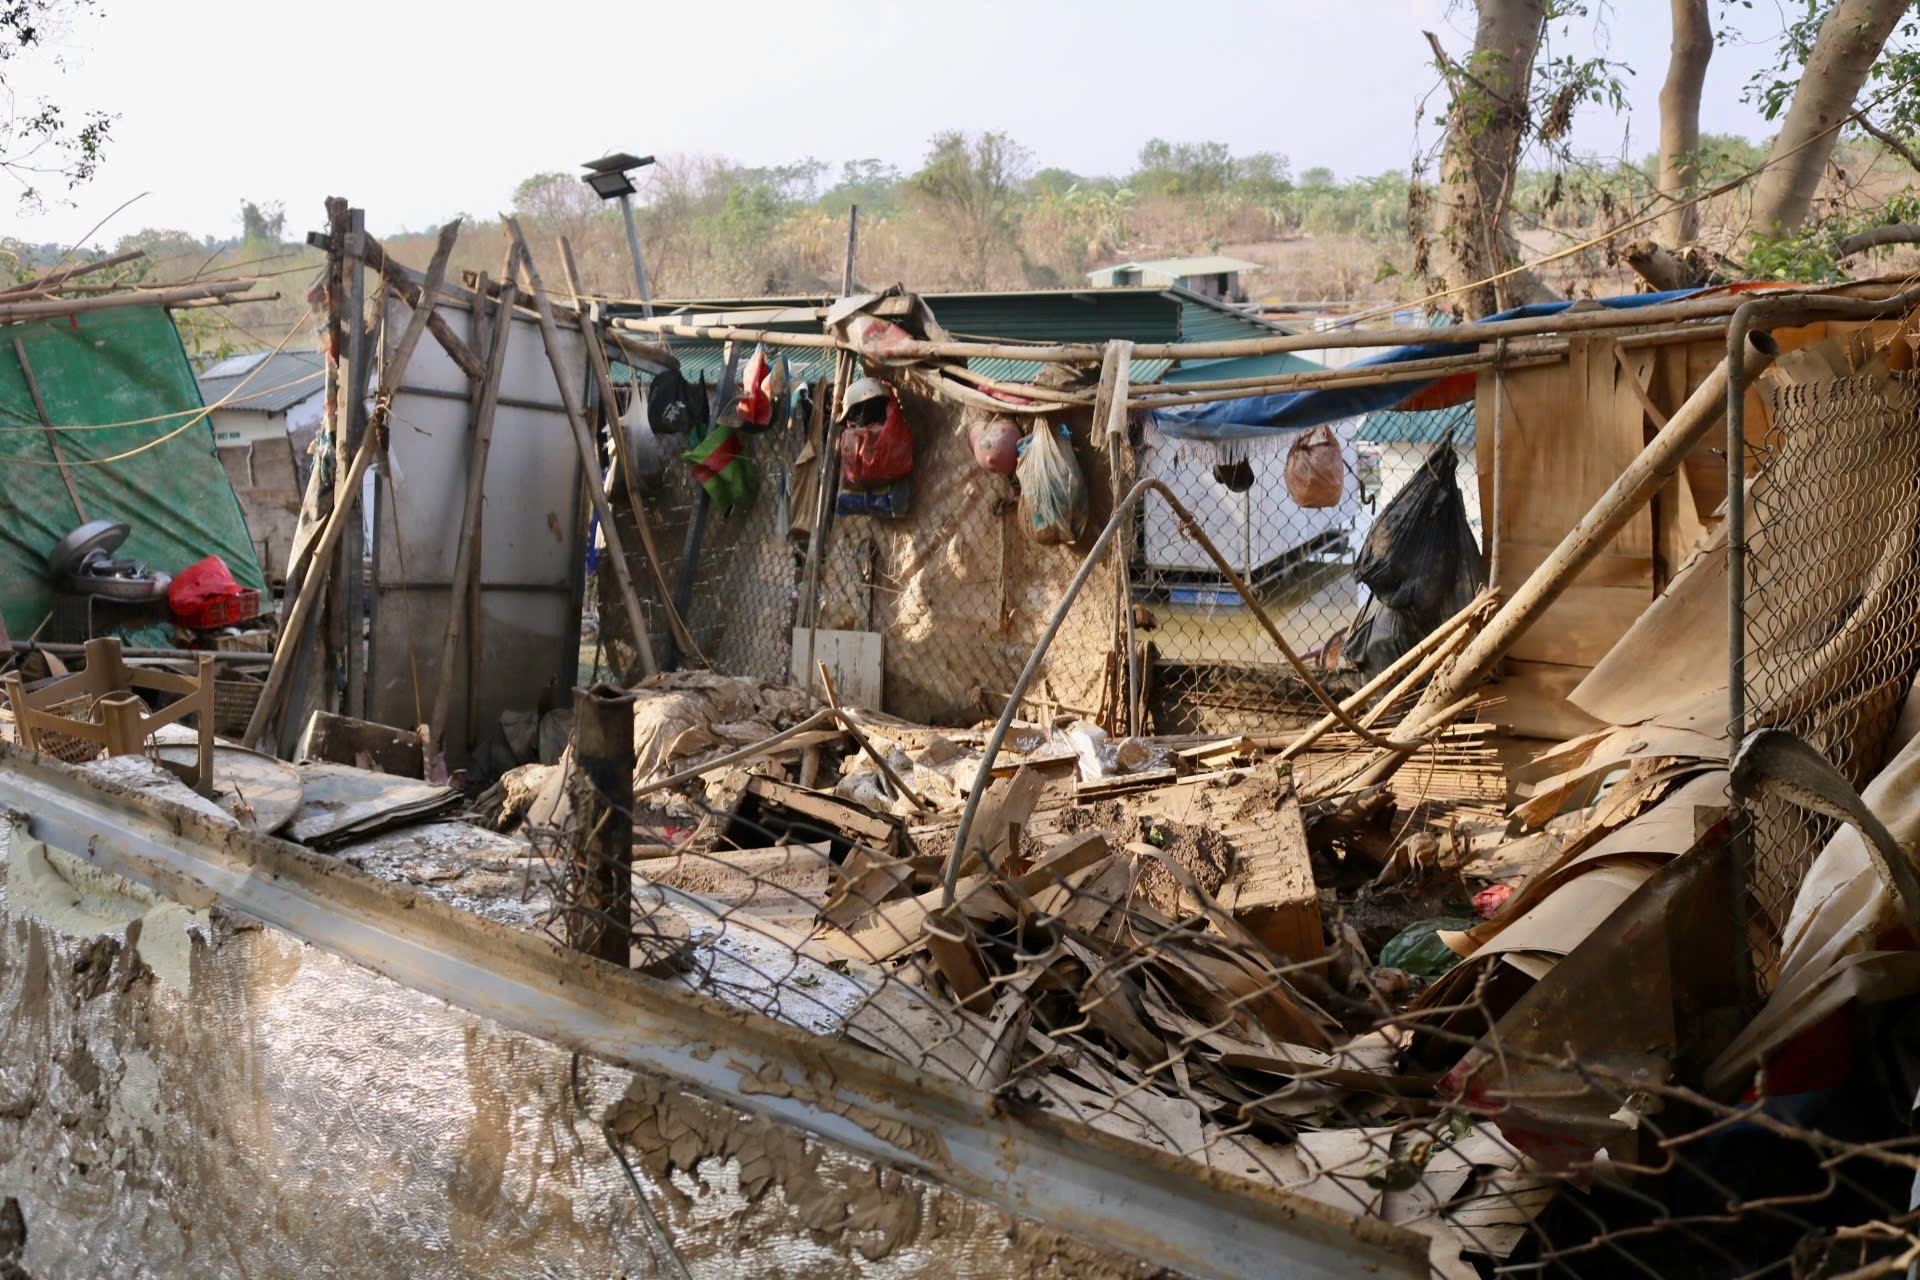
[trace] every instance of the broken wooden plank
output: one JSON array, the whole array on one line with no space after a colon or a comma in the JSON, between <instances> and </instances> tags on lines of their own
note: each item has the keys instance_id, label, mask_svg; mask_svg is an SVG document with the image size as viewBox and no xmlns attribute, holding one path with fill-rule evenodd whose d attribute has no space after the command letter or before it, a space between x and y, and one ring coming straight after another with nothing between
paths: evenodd
<instances>
[{"instance_id":1,"label":"broken wooden plank","mask_svg":"<svg viewBox=\"0 0 1920 1280\"><path fill-rule=\"evenodd\" d=\"M1275 955L1294 962L1314 962L1325 958L1325 947L1318 892L1313 873L1305 829L1290 773L1276 779L1271 812L1263 806L1254 812L1243 809L1239 817L1221 828L1235 848L1237 869L1230 886L1231 902L1223 900L1237 920Z\"/></svg>"},{"instance_id":2,"label":"broken wooden plank","mask_svg":"<svg viewBox=\"0 0 1920 1280\"><path fill-rule=\"evenodd\" d=\"M903 826L898 819L878 814L829 793L809 789L762 775L756 775L747 781L743 796L755 798L762 814L769 808L786 811L834 829L854 845L883 852L898 853L903 839ZM759 823L758 816L748 819Z\"/></svg>"}]
</instances>

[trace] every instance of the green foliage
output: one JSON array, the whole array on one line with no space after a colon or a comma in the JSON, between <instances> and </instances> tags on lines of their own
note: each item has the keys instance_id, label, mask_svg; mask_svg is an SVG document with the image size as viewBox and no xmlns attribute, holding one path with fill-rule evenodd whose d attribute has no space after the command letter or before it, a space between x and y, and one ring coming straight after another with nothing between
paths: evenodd
<instances>
[{"instance_id":1,"label":"green foliage","mask_svg":"<svg viewBox=\"0 0 1920 1280\"><path fill-rule=\"evenodd\" d=\"M1128 184L1147 195L1208 195L1225 191L1233 180L1234 167L1229 146L1222 142L1171 143L1156 136L1140 149L1136 169Z\"/></svg>"},{"instance_id":2,"label":"green foliage","mask_svg":"<svg viewBox=\"0 0 1920 1280\"><path fill-rule=\"evenodd\" d=\"M844 217L849 207L857 204L866 218L885 217L897 211L901 175L898 168L873 157L844 162L839 181L825 192L817 206L831 217Z\"/></svg>"},{"instance_id":3,"label":"green foliage","mask_svg":"<svg viewBox=\"0 0 1920 1280\"><path fill-rule=\"evenodd\" d=\"M92 177L102 159L116 116L96 110L77 113L45 98L28 100L16 94L7 78L7 66L23 54L48 45L76 17L96 11L98 0L0 0L0 91L8 100L8 110L0 116L0 166L20 184L19 204L33 207L41 202L40 184L50 179L63 179L68 190ZM54 65L63 65L56 55Z\"/></svg>"},{"instance_id":4,"label":"green foliage","mask_svg":"<svg viewBox=\"0 0 1920 1280\"><path fill-rule=\"evenodd\" d=\"M923 201L929 212L949 226L968 265L973 287L986 287L990 263L995 254L1012 248L1018 233L1021 193L1030 164L1030 153L1006 133L991 131L972 137L958 131L947 131L934 136L924 166L908 180L908 187Z\"/></svg>"},{"instance_id":5,"label":"green foliage","mask_svg":"<svg viewBox=\"0 0 1920 1280\"><path fill-rule=\"evenodd\" d=\"M1920 221L1920 197L1910 193L1892 197L1873 209L1837 215L1806 225L1794 235L1783 237L1754 237L1748 247L1744 263L1749 277L1803 283L1837 282L1848 279L1839 246L1845 239L1874 227Z\"/></svg>"},{"instance_id":6,"label":"green foliage","mask_svg":"<svg viewBox=\"0 0 1920 1280\"><path fill-rule=\"evenodd\" d=\"M1898 134L1920 132L1920 13L1910 11L1896 28L1872 66L1863 93L1864 105L1889 131ZM1758 106L1766 119L1775 120L1785 112L1799 83L1820 31L1837 0L1797 0L1793 14L1780 34L1771 62L1754 72L1744 90L1743 99ZM1739 35L1723 18L1721 38L1728 41Z\"/></svg>"},{"instance_id":7,"label":"green foliage","mask_svg":"<svg viewBox=\"0 0 1920 1280\"><path fill-rule=\"evenodd\" d=\"M261 204L244 199L241 204L242 244L247 251L263 251L278 247L282 241L286 219L285 211L281 202L272 201Z\"/></svg>"}]
</instances>

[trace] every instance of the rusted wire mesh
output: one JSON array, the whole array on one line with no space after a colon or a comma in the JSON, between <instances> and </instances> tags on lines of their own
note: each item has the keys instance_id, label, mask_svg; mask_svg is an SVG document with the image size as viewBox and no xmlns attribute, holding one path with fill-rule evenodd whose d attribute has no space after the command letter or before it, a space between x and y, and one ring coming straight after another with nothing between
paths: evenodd
<instances>
[{"instance_id":1,"label":"rusted wire mesh","mask_svg":"<svg viewBox=\"0 0 1920 1280\"><path fill-rule=\"evenodd\" d=\"M1747 730L1772 727L1790 731L1817 748L1859 789L1880 765L1885 743L1913 678L1916 650L1911 641L1920 611L1920 399L1910 381L1863 376L1789 385L1772 391L1772 419L1754 450L1755 474L1750 487L1744 611ZM1769 987L1788 911L1808 868L1837 825L1834 820L1781 799L1757 795L1744 801L1754 843L1750 882L1756 976Z\"/></svg>"},{"instance_id":2,"label":"rusted wire mesh","mask_svg":"<svg viewBox=\"0 0 1920 1280\"><path fill-rule=\"evenodd\" d=\"M882 698L839 722L792 679L806 561L792 546L700 562L711 614L692 621L719 673L666 677L636 714L637 800L612 820L631 829L630 882L598 865L605 828L537 798L507 803L545 861L527 885L560 940L627 929L629 962L660 978L980 1090L1002 1113L1058 1115L1244 1182L1247 1196L1285 1190L1428 1236L1435 1275L1895 1275L1920 1239L1908 1207L1916 1162L1907 1105L1920 1089L1920 1054L1904 1050L1910 1002L1877 1009L1832 1062L1753 1081L1712 1062L1749 1010L1722 961L1737 948L1727 832L1681 774L1640 777L1550 824L1531 863L1507 828L1497 755L1482 726L1462 723L1421 749L1382 792L1338 808L1310 801L1366 754L1363 738L1341 727L1289 759L1282 736L1250 743L1242 729L1296 729L1322 708L1284 683L1269 638L1177 593L1219 589L1173 561L1186 530L1150 501L1088 585L1057 640L1063 663L1029 691L1003 751L983 773L984 719L998 712L1081 550L1036 547L1020 535L1000 481L957 465L922 483L929 522L841 518L821 574L820 632L874 631L889 649ZM1783 396L1752 487L1749 701L1753 723L1794 728L1860 781L1913 674L1911 560L1920 496L1914 405L1844 385ZM1248 548L1260 511L1284 509L1256 473L1242 494L1238 573L1299 651L1326 650L1352 627L1354 608L1323 589L1348 565L1365 523L1298 526L1277 566ZM1783 912L1831 824L1783 807L1762 837L1749 940L1770 964ZM1129 621L1151 672L1143 734L1132 738L1089 723L1114 707ZM1469 893L1510 859L1524 908L1489 923ZM1384 730L1419 692L1416 684L1352 713ZM1650 820L1685 828L1674 857L1635 840ZM781 444L770 436L754 446L777 500ZM763 544L791 515L734 517ZM956 670L969 673L967 699L934 696ZM1597 862L1544 875L1558 849ZM1221 498L1194 482L1196 524ZM959 812L974 789L983 797L963 839ZM620 912L603 895L631 883Z\"/></svg>"}]
</instances>

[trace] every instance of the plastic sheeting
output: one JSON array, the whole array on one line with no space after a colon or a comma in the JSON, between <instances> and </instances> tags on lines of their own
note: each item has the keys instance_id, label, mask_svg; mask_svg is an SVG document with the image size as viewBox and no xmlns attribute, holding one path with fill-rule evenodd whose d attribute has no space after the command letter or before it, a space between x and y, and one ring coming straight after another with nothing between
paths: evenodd
<instances>
[{"instance_id":1,"label":"plastic sheeting","mask_svg":"<svg viewBox=\"0 0 1920 1280\"><path fill-rule=\"evenodd\" d=\"M1342 387L1263 395L1153 411L1149 418L1164 435L1194 439L1217 439L1243 437L1278 429L1300 429L1387 409L1413 407L1433 408L1467 399L1472 393L1471 379L1463 382L1463 394L1429 403L1421 397L1441 379L1424 382ZM1346 368L1388 366L1409 361L1472 353L1477 343L1431 342L1395 348L1353 363ZM1595 305L1611 308L1630 308L1680 300L1703 291L1681 290L1592 300ZM1573 302L1561 301L1520 306L1485 318L1486 322L1554 315L1571 307Z\"/></svg>"},{"instance_id":2,"label":"plastic sheeting","mask_svg":"<svg viewBox=\"0 0 1920 1280\"><path fill-rule=\"evenodd\" d=\"M219 459L210 420L191 421L203 402L172 318L160 307L128 307L9 326L0 345L0 614L14 637L26 637L53 607L53 585L45 571L46 557L57 541L86 520L119 520L131 526L131 536L116 554L145 561L152 569L174 574L212 553L222 557L241 586L264 589L265 584L240 505ZM50 420L60 428L59 445L75 495L65 485L20 362L23 349ZM153 446L123 458L117 456L145 445ZM104 429L78 428L123 423Z\"/></svg>"}]
</instances>

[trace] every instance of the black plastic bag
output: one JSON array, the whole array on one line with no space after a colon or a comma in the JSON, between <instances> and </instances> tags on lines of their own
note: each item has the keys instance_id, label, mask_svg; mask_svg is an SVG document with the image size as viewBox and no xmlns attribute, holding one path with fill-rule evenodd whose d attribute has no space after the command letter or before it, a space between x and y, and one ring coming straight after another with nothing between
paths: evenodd
<instances>
[{"instance_id":1,"label":"black plastic bag","mask_svg":"<svg viewBox=\"0 0 1920 1280\"><path fill-rule=\"evenodd\" d=\"M1342 646L1343 662L1369 675L1378 673L1472 601L1486 582L1484 560L1468 519L1456 477L1456 457L1450 436L1434 447L1413 479L1393 497L1376 519L1353 563L1353 576L1370 591L1373 599L1348 630Z\"/></svg>"}]
</instances>

